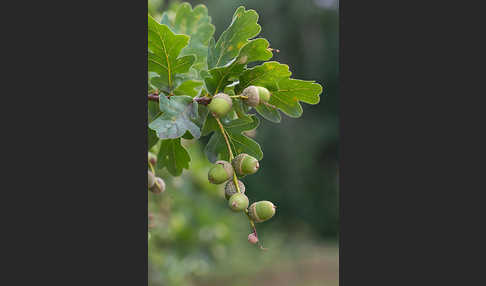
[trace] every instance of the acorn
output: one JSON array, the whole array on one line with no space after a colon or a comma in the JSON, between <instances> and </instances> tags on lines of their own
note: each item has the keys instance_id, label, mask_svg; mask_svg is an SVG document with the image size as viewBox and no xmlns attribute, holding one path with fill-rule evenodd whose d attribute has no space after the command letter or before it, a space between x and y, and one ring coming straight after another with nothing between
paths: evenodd
<instances>
[{"instance_id":1,"label":"acorn","mask_svg":"<svg viewBox=\"0 0 486 286\"><path fill-rule=\"evenodd\" d=\"M154 174L150 171L148 171L148 188L150 189L155 183L155 178Z\"/></svg>"},{"instance_id":2,"label":"acorn","mask_svg":"<svg viewBox=\"0 0 486 286\"><path fill-rule=\"evenodd\" d=\"M248 240L251 244L255 244L259 241L258 238L255 233L250 233L248 236Z\"/></svg>"},{"instance_id":3,"label":"acorn","mask_svg":"<svg viewBox=\"0 0 486 286\"><path fill-rule=\"evenodd\" d=\"M211 183L216 184L220 184L228 180L233 176L234 172L234 170L232 166L229 162L220 160L221 161L216 161L214 166L209 170L208 175L208 179Z\"/></svg>"},{"instance_id":4,"label":"acorn","mask_svg":"<svg viewBox=\"0 0 486 286\"><path fill-rule=\"evenodd\" d=\"M260 98L260 103L263 102L268 102L270 99L271 94L270 93L268 89L264 87L258 86L257 86L259 98Z\"/></svg>"},{"instance_id":5,"label":"acorn","mask_svg":"<svg viewBox=\"0 0 486 286\"><path fill-rule=\"evenodd\" d=\"M231 110L232 106L232 101L230 97L227 94L223 93L218 93L212 97L211 101L208 106L209 110L217 115L217 116L222 117L225 115Z\"/></svg>"},{"instance_id":6,"label":"acorn","mask_svg":"<svg viewBox=\"0 0 486 286\"><path fill-rule=\"evenodd\" d=\"M154 154L150 152L148 152L148 160L152 165L153 167L156 164L157 160L157 156Z\"/></svg>"},{"instance_id":7,"label":"acorn","mask_svg":"<svg viewBox=\"0 0 486 286\"><path fill-rule=\"evenodd\" d=\"M276 208L271 201L258 201L249 206L248 213L250 217L253 221L258 223L266 221L273 217L275 213Z\"/></svg>"},{"instance_id":8,"label":"acorn","mask_svg":"<svg viewBox=\"0 0 486 286\"><path fill-rule=\"evenodd\" d=\"M225 188L225 198L228 200L233 195L238 192L235 185L233 180L230 180L226 183ZM242 181L238 180L238 183L239 189L241 193L245 193L245 186Z\"/></svg>"},{"instance_id":9,"label":"acorn","mask_svg":"<svg viewBox=\"0 0 486 286\"><path fill-rule=\"evenodd\" d=\"M245 210L248 206L249 205L249 201L247 196L241 193L235 193L237 194L232 195L229 200L228 203L229 207L234 211L237 212Z\"/></svg>"},{"instance_id":10,"label":"acorn","mask_svg":"<svg viewBox=\"0 0 486 286\"><path fill-rule=\"evenodd\" d=\"M254 107L258 106L260 103L260 98L259 93L257 87L252 85L253 86L248 86L248 87L244 89L241 95L246 96L247 96L247 99L244 100L247 105Z\"/></svg>"},{"instance_id":11,"label":"acorn","mask_svg":"<svg viewBox=\"0 0 486 286\"><path fill-rule=\"evenodd\" d=\"M238 176L242 176L256 173L259 167L259 163L257 159L245 153L241 153L232 160L232 165L235 171Z\"/></svg>"},{"instance_id":12,"label":"acorn","mask_svg":"<svg viewBox=\"0 0 486 286\"><path fill-rule=\"evenodd\" d=\"M163 179L159 177L156 177L156 181L155 183L149 190L154 193L157 194L164 192L166 187L165 183Z\"/></svg>"}]
</instances>

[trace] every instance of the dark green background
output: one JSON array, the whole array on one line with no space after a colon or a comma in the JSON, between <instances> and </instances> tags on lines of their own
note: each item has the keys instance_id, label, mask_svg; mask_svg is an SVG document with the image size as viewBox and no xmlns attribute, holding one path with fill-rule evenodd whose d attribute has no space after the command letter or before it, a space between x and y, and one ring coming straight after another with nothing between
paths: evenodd
<instances>
[{"instance_id":1,"label":"dark green background","mask_svg":"<svg viewBox=\"0 0 486 286\"><path fill-rule=\"evenodd\" d=\"M215 38L217 39L231 21L231 16L238 6L242 5L259 13L259 24L263 27L260 36L268 39L272 47L281 50L271 59L289 65L295 79L315 80L323 86L320 104L314 106L303 104L304 112L302 118L294 119L284 116L281 125L262 120L256 139L261 144L264 154L261 170L255 175L249 176L246 180L249 189L259 190L253 194L253 200L268 199L278 204L278 217L263 227L275 224L290 231L294 226L308 223L313 232L323 238L336 238L339 230L338 171L338 148L339 144L338 111L338 55L339 43L338 30L338 9L327 9L319 6L317 2L333 2L308 0L290 1L275 0L223 1L189 1L193 6L202 3L206 5L216 27Z\"/></svg>"}]
</instances>

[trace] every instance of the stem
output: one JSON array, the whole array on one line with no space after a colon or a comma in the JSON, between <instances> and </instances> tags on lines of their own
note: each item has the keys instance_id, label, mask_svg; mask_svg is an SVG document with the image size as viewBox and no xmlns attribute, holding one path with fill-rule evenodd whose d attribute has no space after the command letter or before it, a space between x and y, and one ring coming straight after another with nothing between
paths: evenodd
<instances>
[{"instance_id":1,"label":"stem","mask_svg":"<svg viewBox=\"0 0 486 286\"><path fill-rule=\"evenodd\" d=\"M244 99L248 99L248 96L238 95L234 95L236 96L228 96L231 98L237 98Z\"/></svg>"},{"instance_id":2,"label":"stem","mask_svg":"<svg viewBox=\"0 0 486 286\"><path fill-rule=\"evenodd\" d=\"M216 114L212 113L213 117L215 118L217 122L221 132L225 140L229 155L229 161L231 162L234 158L229 141L224 128L220 120ZM254 221L253 221L249 215L248 209L245 209L245 213L247 216L249 220L250 227L252 228L253 232L258 239L258 236ZM235 185L238 192L239 193L241 193L239 186L238 181L236 174L237 173L233 173L233 181ZM265 250L266 250L260 242L258 242L260 249Z\"/></svg>"}]
</instances>

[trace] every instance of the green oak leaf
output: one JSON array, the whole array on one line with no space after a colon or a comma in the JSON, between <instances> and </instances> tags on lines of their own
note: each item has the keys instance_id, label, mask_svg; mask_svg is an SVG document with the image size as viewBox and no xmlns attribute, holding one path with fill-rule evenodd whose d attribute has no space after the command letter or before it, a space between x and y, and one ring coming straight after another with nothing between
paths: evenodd
<instances>
[{"instance_id":1,"label":"green oak leaf","mask_svg":"<svg viewBox=\"0 0 486 286\"><path fill-rule=\"evenodd\" d=\"M159 107L162 114L151 122L150 121L149 128L156 131L158 137L162 139L173 139L178 138L184 135L187 130L196 138L200 138L200 127L196 125L193 121L197 121L198 117L198 107L196 102L189 96L173 96L169 99L165 96L159 96Z\"/></svg>"},{"instance_id":2,"label":"green oak leaf","mask_svg":"<svg viewBox=\"0 0 486 286\"><path fill-rule=\"evenodd\" d=\"M148 150L149 150L158 142L159 138L157 136L155 131L154 130L148 129Z\"/></svg>"},{"instance_id":3,"label":"green oak leaf","mask_svg":"<svg viewBox=\"0 0 486 286\"><path fill-rule=\"evenodd\" d=\"M246 153L254 157L260 161L263 157L263 153L258 143L245 135L241 134L244 131L252 130L258 127L259 121L255 115L250 116L251 121L244 119L236 119L226 122L222 122L234 156L241 153ZM218 128L214 132L206 146L204 151L209 160L212 162L219 160L228 160L229 156L227 146L223 136Z\"/></svg>"},{"instance_id":4,"label":"green oak leaf","mask_svg":"<svg viewBox=\"0 0 486 286\"><path fill-rule=\"evenodd\" d=\"M287 65L273 61L245 70L239 77L239 82L235 87L235 93L239 94L248 86L253 85L266 87L270 91L271 95L269 103L279 109L290 117L296 118L302 116L302 109L300 102L311 104L317 104L320 100L319 96L322 92L322 86L314 81L308 81L293 79L290 78L291 74ZM280 115L276 115L275 111L271 111L269 107L256 107L257 112L265 118L271 121L280 122Z\"/></svg>"},{"instance_id":5,"label":"green oak leaf","mask_svg":"<svg viewBox=\"0 0 486 286\"><path fill-rule=\"evenodd\" d=\"M167 25L174 33L183 34L190 36L189 44L181 50L181 56L192 55L196 56L195 64L194 65L198 70L203 69L207 69L208 44L215 31L215 26L211 24L211 18L208 14L207 8L202 4L196 5L193 10L189 3L182 3L176 11L175 16L171 19L168 12L163 13L161 23Z\"/></svg>"},{"instance_id":6,"label":"green oak leaf","mask_svg":"<svg viewBox=\"0 0 486 286\"><path fill-rule=\"evenodd\" d=\"M181 138L176 139L172 139L162 140L161 143L158 154L157 164L157 168L161 169L165 167L173 176L178 176L182 174L183 169L189 169L189 163L191 159L189 154L187 150L181 145Z\"/></svg>"},{"instance_id":7,"label":"green oak leaf","mask_svg":"<svg viewBox=\"0 0 486 286\"><path fill-rule=\"evenodd\" d=\"M223 91L226 86L232 83L231 78L236 79L241 74L248 63L258 61L264 61L268 60L273 56L272 52L268 49L269 43L266 39L261 38L255 39L248 42L239 50L238 56L225 66L214 68L209 70L210 77L205 77L205 82L209 92L213 94Z\"/></svg>"},{"instance_id":8,"label":"green oak leaf","mask_svg":"<svg viewBox=\"0 0 486 286\"><path fill-rule=\"evenodd\" d=\"M275 123L279 123L281 120L281 116L279 111L278 110L278 109L268 106L264 104L261 104L257 106L256 105L255 109L262 117L270 121Z\"/></svg>"},{"instance_id":9,"label":"green oak leaf","mask_svg":"<svg viewBox=\"0 0 486 286\"><path fill-rule=\"evenodd\" d=\"M187 80L183 82L175 89L174 90L174 94L177 95L187 95L193 98L198 95L200 91L203 84L204 83L200 80Z\"/></svg>"},{"instance_id":10,"label":"green oak leaf","mask_svg":"<svg viewBox=\"0 0 486 286\"><path fill-rule=\"evenodd\" d=\"M189 37L185 35L176 35L170 30L168 26L157 23L151 16L148 16L148 46L149 50L148 57L148 71L155 72L160 75L160 79L170 92L173 88L176 74L179 74L187 72L195 61L195 55L190 55L179 57L180 52L189 43Z\"/></svg>"},{"instance_id":11,"label":"green oak leaf","mask_svg":"<svg viewBox=\"0 0 486 286\"><path fill-rule=\"evenodd\" d=\"M207 60L209 69L225 66L234 58L238 55L239 51L248 41L248 39L252 38L259 34L261 28L259 24L257 24L258 18L258 14L253 10L247 10L241 5L234 13L230 26L222 33L217 42L215 42L214 38L211 38L209 45L208 57Z\"/></svg>"}]
</instances>

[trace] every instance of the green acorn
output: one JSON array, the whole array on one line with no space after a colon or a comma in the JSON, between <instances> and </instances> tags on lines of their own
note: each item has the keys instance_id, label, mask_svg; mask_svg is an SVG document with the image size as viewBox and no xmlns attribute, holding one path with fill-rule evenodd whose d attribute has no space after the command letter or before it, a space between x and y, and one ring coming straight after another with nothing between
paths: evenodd
<instances>
[{"instance_id":1,"label":"green acorn","mask_svg":"<svg viewBox=\"0 0 486 286\"><path fill-rule=\"evenodd\" d=\"M155 183L155 178L154 174L150 171L148 171L148 188L150 189Z\"/></svg>"},{"instance_id":2,"label":"green acorn","mask_svg":"<svg viewBox=\"0 0 486 286\"><path fill-rule=\"evenodd\" d=\"M226 94L222 93L218 93L212 97L211 101L208 106L209 110L217 115L217 116L222 117L228 113L231 110L232 106L232 101L230 97Z\"/></svg>"},{"instance_id":3,"label":"green acorn","mask_svg":"<svg viewBox=\"0 0 486 286\"><path fill-rule=\"evenodd\" d=\"M238 192L235 185L233 180L230 180L226 183L225 188L225 198L228 200L233 195ZM241 193L245 193L245 186L242 181L238 180L238 183L239 189Z\"/></svg>"},{"instance_id":4,"label":"green acorn","mask_svg":"<svg viewBox=\"0 0 486 286\"><path fill-rule=\"evenodd\" d=\"M271 94L270 93L268 89L264 87L258 86L257 85L258 92L260 99L260 103L263 102L268 102L270 99Z\"/></svg>"},{"instance_id":5,"label":"green acorn","mask_svg":"<svg viewBox=\"0 0 486 286\"><path fill-rule=\"evenodd\" d=\"M245 210L248 206L249 205L249 201L247 196L241 193L235 193L237 194L232 195L229 200L228 203L229 207L234 211L237 212Z\"/></svg>"},{"instance_id":6,"label":"green acorn","mask_svg":"<svg viewBox=\"0 0 486 286\"><path fill-rule=\"evenodd\" d=\"M260 98L259 93L257 87L252 85L253 86L248 86L248 87L244 89L241 95L243 96L247 96L248 98L244 100L247 105L254 107L258 106L260 103Z\"/></svg>"},{"instance_id":7,"label":"green acorn","mask_svg":"<svg viewBox=\"0 0 486 286\"><path fill-rule=\"evenodd\" d=\"M241 153L232 160L232 164L235 171L238 176L242 176L256 173L259 167L259 163L257 159L245 153Z\"/></svg>"},{"instance_id":8,"label":"green acorn","mask_svg":"<svg viewBox=\"0 0 486 286\"><path fill-rule=\"evenodd\" d=\"M161 193L165 191L166 187L165 183L163 179L159 177L156 177L156 181L155 183L149 190L154 193L157 194Z\"/></svg>"},{"instance_id":9,"label":"green acorn","mask_svg":"<svg viewBox=\"0 0 486 286\"><path fill-rule=\"evenodd\" d=\"M232 166L229 162L220 160L221 161L216 161L214 166L209 170L208 175L208 179L211 183L216 184L220 184L230 179L233 175L234 171Z\"/></svg>"},{"instance_id":10,"label":"green acorn","mask_svg":"<svg viewBox=\"0 0 486 286\"><path fill-rule=\"evenodd\" d=\"M255 222L260 223L258 222L263 222L268 220L274 216L276 208L271 201L260 201L254 203L249 207L248 212L251 219Z\"/></svg>"}]
</instances>

